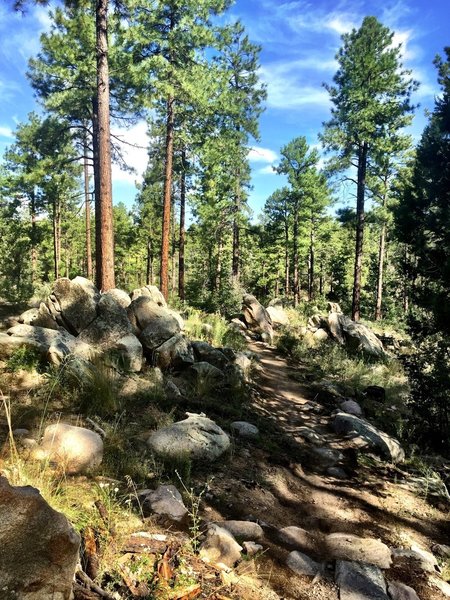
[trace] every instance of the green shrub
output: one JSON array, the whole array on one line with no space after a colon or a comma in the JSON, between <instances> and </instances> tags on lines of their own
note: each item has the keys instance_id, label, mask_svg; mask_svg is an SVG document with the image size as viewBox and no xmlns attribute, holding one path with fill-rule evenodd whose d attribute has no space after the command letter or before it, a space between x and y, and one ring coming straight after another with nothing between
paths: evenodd
<instances>
[{"instance_id":1,"label":"green shrub","mask_svg":"<svg viewBox=\"0 0 450 600\"><path fill-rule=\"evenodd\" d=\"M17 348L7 361L7 370L11 372L16 372L20 370L32 371L38 369L42 364L41 353L36 349L24 346Z\"/></svg>"}]
</instances>

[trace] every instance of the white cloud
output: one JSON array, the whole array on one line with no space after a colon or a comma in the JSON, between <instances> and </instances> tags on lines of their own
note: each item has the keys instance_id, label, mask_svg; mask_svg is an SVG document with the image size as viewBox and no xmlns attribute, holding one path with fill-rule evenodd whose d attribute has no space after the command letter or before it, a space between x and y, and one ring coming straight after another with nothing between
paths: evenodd
<instances>
[{"instance_id":1,"label":"white cloud","mask_svg":"<svg viewBox=\"0 0 450 600\"><path fill-rule=\"evenodd\" d=\"M11 139L15 138L14 137L14 135L10 127L0 126L0 137Z\"/></svg>"},{"instance_id":2,"label":"white cloud","mask_svg":"<svg viewBox=\"0 0 450 600\"><path fill-rule=\"evenodd\" d=\"M122 141L122 144L116 139L113 141L120 146L126 164L134 169L136 173L131 173L123 170L115 163L112 167L112 177L114 182L126 182L132 184L142 181L142 176L146 169L148 161L148 152L149 138L147 132L147 125L145 121L140 121L129 129L121 128L112 128L112 134Z\"/></svg>"},{"instance_id":3,"label":"white cloud","mask_svg":"<svg viewBox=\"0 0 450 600\"><path fill-rule=\"evenodd\" d=\"M325 21L325 26L339 35L350 32L352 29L358 27L354 20L349 18L348 15L340 15L338 14Z\"/></svg>"},{"instance_id":4,"label":"white cloud","mask_svg":"<svg viewBox=\"0 0 450 600\"><path fill-rule=\"evenodd\" d=\"M258 174L269 175L275 175L276 173L275 169L274 169L273 165L267 165L264 167L260 168L257 172Z\"/></svg>"},{"instance_id":5,"label":"white cloud","mask_svg":"<svg viewBox=\"0 0 450 600\"><path fill-rule=\"evenodd\" d=\"M278 156L277 153L270 149L259 147L254 146L249 150L248 157L249 161L253 162L257 162L272 163L278 160Z\"/></svg>"}]
</instances>

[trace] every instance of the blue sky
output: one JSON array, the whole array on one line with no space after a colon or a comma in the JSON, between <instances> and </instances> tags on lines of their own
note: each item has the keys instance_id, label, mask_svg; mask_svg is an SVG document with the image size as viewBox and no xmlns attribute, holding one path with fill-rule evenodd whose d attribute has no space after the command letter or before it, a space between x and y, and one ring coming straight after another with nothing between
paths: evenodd
<instances>
[{"instance_id":1,"label":"blue sky","mask_svg":"<svg viewBox=\"0 0 450 600\"><path fill-rule=\"evenodd\" d=\"M424 111L432 108L438 89L435 69L432 63L434 56L450 43L449 25L450 19L450 2L446 0L401 0L397 1L319 0L309 2L304 0L237 0L228 13L228 19L239 18L246 27L251 40L262 46L260 75L268 90L266 109L260 120L261 139L255 143L249 157L252 169L252 190L250 194L250 204L255 214L260 211L267 197L278 187L283 186L283 178L273 173L272 167L277 164L280 147L298 135L304 135L312 146L318 143L317 136L323 122L329 118L330 104L322 83L331 81L337 67L334 57L341 43L341 35L355 27L359 27L365 15L374 15L383 23L396 32L395 41L402 43L404 64L421 84L413 103L420 103L410 132L418 139L426 121ZM32 8L25 17L12 13L10 0L0 0L0 153L13 141L12 133L17 123L26 119L27 113L37 108L33 93L25 77L28 59L37 53L39 46L39 34L49 28L49 20L45 8ZM124 201L131 206L136 193L135 184L136 176L121 172L116 166L113 170L115 202ZM134 127L132 131L117 132L140 146L146 146L145 123ZM146 156L145 150L134 149L129 152L129 160L140 173L145 168Z\"/></svg>"}]
</instances>

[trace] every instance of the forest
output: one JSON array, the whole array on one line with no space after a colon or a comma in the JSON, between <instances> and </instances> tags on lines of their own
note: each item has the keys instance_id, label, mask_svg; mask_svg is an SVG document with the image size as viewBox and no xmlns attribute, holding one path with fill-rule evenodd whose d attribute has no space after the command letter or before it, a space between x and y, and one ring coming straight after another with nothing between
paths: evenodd
<instances>
[{"instance_id":1,"label":"forest","mask_svg":"<svg viewBox=\"0 0 450 600\"><path fill-rule=\"evenodd\" d=\"M234 18L231 0L67 0L51 7L49 29L41 35L39 52L29 60L26 76L39 105L17 128L0 161L0 299L2 316L17 306L29 308L57 295L65 280L83 277L96 284L97 315L104 295L119 289L131 294L132 306L144 286L158 286L158 306L177 310L186 321L186 332L204 342L193 342L196 360L206 348L194 344L230 345L241 352L247 341L252 352L261 352L266 376L275 376L253 338L225 328L250 307L249 295L287 312L292 325L280 327L275 346L288 362L279 363L280 375L313 388L329 371L342 385L342 401L367 401L366 412L412 451L436 453L444 466L450 445L450 46L438 50L429 72L440 88L418 141L409 132L420 107L413 101L420 84L403 64L403 51L392 30L372 15L341 37L334 76L323 83L331 109L314 145L292 128L292 137L278 150L280 157L272 169L282 183L266 199L258 215L251 207L252 173L249 160L251 149L260 139L260 119L266 109L267 87L261 78L261 46L251 40L243 23ZM394 340L394 358L350 354L304 341L321 327L337 340L331 317L336 306L349 327L366 325L385 343ZM112 164L137 175L134 164L126 164L123 141L113 133L117 127L130 128L144 120L148 131L148 162L132 206L112 197ZM124 418L107 390L116 376L99 368L83 392L72 390L95 430L109 438L112 414L124 429L135 426L130 413ZM210 394L220 389L210 381L218 374L196 374L195 395L189 382L186 398L165 406L171 418L186 409L207 407L220 424L239 412L230 399L250 394L251 385L227 381L224 390L227 408L210 405ZM121 570L129 595L109 596L93 582L116 592L120 586L84 566L89 575L86 596L82 596L83 572L78 572L78 598L117 597L193 598L204 592L179 583L185 595L164 595L130 583ZM206 487L194 497L187 487L193 465L184 459L165 468L179 479L189 500L194 554L198 549L198 509ZM386 377L397 383L404 377L409 401L400 416L380 415L370 394L396 393ZM142 469L132 473L119 462L128 460L125 442L111 438L114 470L106 476L131 478L148 486ZM267 436L268 461L287 469L292 448L258 422ZM167 546L157 567L156 587L179 571ZM144 356L171 376L175 362L165 364L157 346L144 348ZM26 21L32 6L47 2L11 1L7 10L22 12ZM67 332L91 343L81 327L71 322ZM240 590L233 598L273 598L267 590L259 596ZM59 374L52 385L62 403L66 397ZM105 398L105 405L85 408L93 393ZM330 403L333 392L323 386L314 397ZM286 592L286 598L306 598L306 591ZM155 423L166 423L157 400ZM280 576L271 587L281 594L284 586ZM442 597L422 594L421 583L414 580L423 600ZM327 324L319 323L327 307L331 307ZM300 366L301 375L290 372L291 361ZM103 528L115 538L99 508ZM325 585L322 598L336 598ZM131 319L134 328L139 321L138 307ZM179 335L180 327L171 321L172 335ZM258 415L266 415L255 395ZM401 598L391 594L361 598ZM26 352L11 359L26 362ZM438 475L446 482L446 465ZM350 450L348 459L361 467ZM87 546L86 529L79 532ZM200 597L226 598L216 593Z\"/></svg>"}]
</instances>

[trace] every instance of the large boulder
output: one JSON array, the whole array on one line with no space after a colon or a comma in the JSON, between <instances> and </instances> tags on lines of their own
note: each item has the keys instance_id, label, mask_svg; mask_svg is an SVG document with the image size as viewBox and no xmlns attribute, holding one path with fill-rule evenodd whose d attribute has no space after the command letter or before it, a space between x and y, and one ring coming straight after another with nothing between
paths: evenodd
<instances>
[{"instance_id":1,"label":"large boulder","mask_svg":"<svg viewBox=\"0 0 450 600\"><path fill-rule=\"evenodd\" d=\"M119 304L124 308L126 308L130 305L131 301L130 295L126 292L118 288L113 288L102 294L105 295L110 296Z\"/></svg>"},{"instance_id":2,"label":"large boulder","mask_svg":"<svg viewBox=\"0 0 450 600\"><path fill-rule=\"evenodd\" d=\"M20 348L25 347L29 349L35 350L43 355L45 355L48 349L32 337L18 337L1 332L0 333L0 359L8 359L14 352Z\"/></svg>"},{"instance_id":3,"label":"large boulder","mask_svg":"<svg viewBox=\"0 0 450 600\"><path fill-rule=\"evenodd\" d=\"M230 445L230 438L214 421L202 415L188 413L188 417L184 420L162 428L152 433L147 441L148 446L159 456L171 458L181 458L186 457L196 460L214 460L227 451Z\"/></svg>"},{"instance_id":4,"label":"large boulder","mask_svg":"<svg viewBox=\"0 0 450 600\"><path fill-rule=\"evenodd\" d=\"M78 337L78 340L94 346L101 350L106 350L110 348L122 338L132 333L132 328L128 318L126 310L121 306L113 296L105 294L101 296L97 306L97 316L81 333Z\"/></svg>"},{"instance_id":5,"label":"large boulder","mask_svg":"<svg viewBox=\"0 0 450 600\"><path fill-rule=\"evenodd\" d=\"M12 487L5 478L0 476L0 568L1 598L5 600L70 600L72 596L72 583L77 563L80 538L69 523L64 515L52 509L41 496L38 490L29 486L23 487Z\"/></svg>"},{"instance_id":6,"label":"large boulder","mask_svg":"<svg viewBox=\"0 0 450 600\"><path fill-rule=\"evenodd\" d=\"M224 370L229 363L229 360L222 351L212 346L206 342L202 341L193 341L192 346L195 356L198 361L204 361L216 367L221 370Z\"/></svg>"},{"instance_id":7,"label":"large boulder","mask_svg":"<svg viewBox=\"0 0 450 600\"><path fill-rule=\"evenodd\" d=\"M72 280L65 278L61 278L56 280L50 300L47 304L50 312L60 312L60 316L64 325L68 331L76 335L85 329L97 316L97 307L100 297L99 292L92 282L82 277L76 277ZM57 302L53 302L54 297Z\"/></svg>"},{"instance_id":8,"label":"large boulder","mask_svg":"<svg viewBox=\"0 0 450 600\"><path fill-rule=\"evenodd\" d=\"M188 340L181 334L177 334L169 339L155 350L154 355L155 365L164 370L170 368L181 368L191 366L194 362L194 354L191 346Z\"/></svg>"},{"instance_id":9,"label":"large boulder","mask_svg":"<svg viewBox=\"0 0 450 600\"><path fill-rule=\"evenodd\" d=\"M141 343L135 335L129 333L115 342L108 350L108 352L114 359L118 358L121 366L132 372L138 372L142 370L143 354L143 348Z\"/></svg>"},{"instance_id":10,"label":"large boulder","mask_svg":"<svg viewBox=\"0 0 450 600\"><path fill-rule=\"evenodd\" d=\"M281 305L270 305L265 309L269 315L274 326L281 326L289 324L289 318L287 314Z\"/></svg>"},{"instance_id":11,"label":"large boulder","mask_svg":"<svg viewBox=\"0 0 450 600\"><path fill-rule=\"evenodd\" d=\"M327 323L327 328L333 338L341 344L345 344L348 349L353 352L361 353L369 357L378 358L383 358L385 355L383 345L374 333L366 326L359 322L356 322L341 313L336 312L332 312L328 314Z\"/></svg>"},{"instance_id":12,"label":"large boulder","mask_svg":"<svg viewBox=\"0 0 450 600\"><path fill-rule=\"evenodd\" d=\"M133 326L137 332L143 332L148 326L153 325L155 329L163 331L169 329L174 331L173 336L180 331L180 326L178 322L167 308L158 304L148 296L140 296L131 302L127 309L128 317Z\"/></svg>"},{"instance_id":13,"label":"large boulder","mask_svg":"<svg viewBox=\"0 0 450 600\"><path fill-rule=\"evenodd\" d=\"M227 521L221 521L216 524L225 529L235 537L235 538L243 540L252 540L250 541L261 540L264 536L264 532L262 528L258 523L250 521L229 520Z\"/></svg>"},{"instance_id":14,"label":"large boulder","mask_svg":"<svg viewBox=\"0 0 450 600\"><path fill-rule=\"evenodd\" d=\"M197 386L197 389L201 389L206 385L206 389L215 388L219 386L223 386L225 380L225 376L224 372L209 363L204 361L201 361L194 364L188 369L187 374L193 384Z\"/></svg>"},{"instance_id":15,"label":"large boulder","mask_svg":"<svg viewBox=\"0 0 450 600\"><path fill-rule=\"evenodd\" d=\"M36 349L44 355L46 355L52 346L56 346L65 347L67 354L74 348L77 342L75 337L64 331L58 331L51 329L35 326L23 324L12 326L7 332L9 340L3 335L0 341L0 353L4 355L13 350L23 346Z\"/></svg>"},{"instance_id":16,"label":"large boulder","mask_svg":"<svg viewBox=\"0 0 450 600\"><path fill-rule=\"evenodd\" d=\"M46 427L42 441L33 454L33 458L48 461L59 469L63 470L67 474L78 474L94 468L102 462L103 454L103 442L99 434L91 430L81 427L73 426L62 423L58 423Z\"/></svg>"},{"instance_id":17,"label":"large boulder","mask_svg":"<svg viewBox=\"0 0 450 600\"><path fill-rule=\"evenodd\" d=\"M133 290L131 296L131 300L133 301L140 297L144 296L148 298L160 306L167 307L166 301L163 295L157 287L153 285L146 285L146 286Z\"/></svg>"},{"instance_id":18,"label":"large boulder","mask_svg":"<svg viewBox=\"0 0 450 600\"><path fill-rule=\"evenodd\" d=\"M273 326L271 318L267 311L252 294L245 294L243 298L243 304L242 309L244 318L248 328L249 329L260 334L266 334L272 341L273 337Z\"/></svg>"},{"instance_id":19,"label":"large boulder","mask_svg":"<svg viewBox=\"0 0 450 600\"><path fill-rule=\"evenodd\" d=\"M405 457L405 453L400 444L396 439L383 432L367 421L354 415L342 412L338 412L335 416L332 426L335 432L340 435L355 432L367 441L373 446L379 450L384 457L394 463L404 462Z\"/></svg>"}]
</instances>

